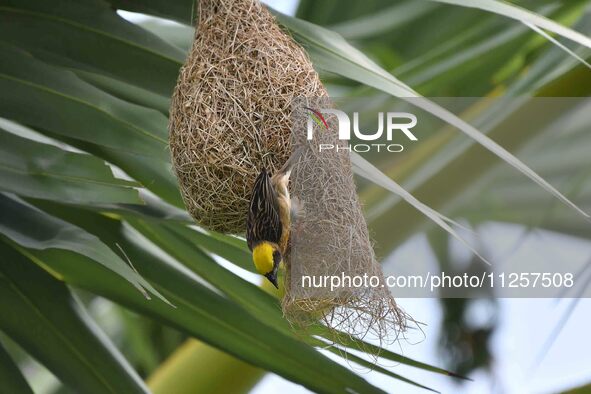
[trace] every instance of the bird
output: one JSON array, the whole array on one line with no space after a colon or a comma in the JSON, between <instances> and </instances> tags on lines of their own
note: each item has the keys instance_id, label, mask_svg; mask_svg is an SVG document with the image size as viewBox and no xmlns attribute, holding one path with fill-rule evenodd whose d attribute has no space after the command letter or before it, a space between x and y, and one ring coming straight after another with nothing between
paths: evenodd
<instances>
[{"instance_id":1,"label":"bird","mask_svg":"<svg viewBox=\"0 0 591 394\"><path fill-rule=\"evenodd\" d=\"M255 180L251 197L247 219L246 234L247 244L252 253L254 265L258 273L266 277L275 287L279 288L277 276L280 265L288 249L292 217L296 217L293 209L298 204L292 204L288 188L290 174L303 149L298 147L278 172L272 175L263 167Z\"/></svg>"}]
</instances>

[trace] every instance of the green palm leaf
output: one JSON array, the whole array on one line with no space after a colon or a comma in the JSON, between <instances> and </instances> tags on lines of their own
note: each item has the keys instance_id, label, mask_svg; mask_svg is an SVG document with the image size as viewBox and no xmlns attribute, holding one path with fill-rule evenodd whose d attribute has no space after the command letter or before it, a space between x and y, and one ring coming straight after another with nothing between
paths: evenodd
<instances>
[{"instance_id":1,"label":"green palm leaf","mask_svg":"<svg viewBox=\"0 0 591 394\"><path fill-rule=\"evenodd\" d=\"M33 391L25 379L18 367L13 361L10 356L0 344L0 381L2 381L4 390L11 393L18 394L33 394Z\"/></svg>"},{"instance_id":2,"label":"green palm leaf","mask_svg":"<svg viewBox=\"0 0 591 394\"><path fill-rule=\"evenodd\" d=\"M80 1L68 0L58 0L50 3L32 0L19 1L5 0L0 6L0 37L10 37L10 42L28 51L37 57L53 64L97 72L143 87L166 96L170 95L180 67L184 59L184 52L121 18L104 2L93 0ZM129 68L126 63L127 57L132 57L143 66L139 68ZM51 31L50 35L45 33Z\"/></svg>"},{"instance_id":3,"label":"green palm leaf","mask_svg":"<svg viewBox=\"0 0 591 394\"><path fill-rule=\"evenodd\" d=\"M105 337L72 297L66 286L56 280L4 243L0 242L2 257L0 261L0 312L3 317L0 321L0 328L30 353L40 360L67 384L78 392L93 393L147 393L147 389L135 372L116 349Z\"/></svg>"},{"instance_id":4,"label":"green palm leaf","mask_svg":"<svg viewBox=\"0 0 591 394\"><path fill-rule=\"evenodd\" d=\"M142 203L136 190L130 187L139 185L137 183L114 178L111 170L104 161L90 155L69 152L57 147L33 141L5 131L0 128L0 190L15 193L23 196L58 200L76 203Z\"/></svg>"},{"instance_id":5,"label":"green palm leaf","mask_svg":"<svg viewBox=\"0 0 591 394\"><path fill-rule=\"evenodd\" d=\"M140 276L96 237L69 223L54 217L28 204L16 197L0 194L0 204L3 214L0 218L0 233L20 247L23 252L36 262L51 272L56 273L51 267L52 263L61 259L68 253L87 263L82 265L100 264L127 281L149 298L148 292L165 301L167 300L145 280Z\"/></svg>"},{"instance_id":6,"label":"green palm leaf","mask_svg":"<svg viewBox=\"0 0 591 394\"><path fill-rule=\"evenodd\" d=\"M167 325L174 327L226 352L257 366L264 368L320 392L337 393L352 390L363 392L381 392L354 373L325 357L311 347L280 330L256 318L242 307L203 284L202 280L177 261L151 252L151 248L136 234L120 221L80 209L59 206L46 202L38 202L37 205L99 237L106 244L118 244L144 278L148 279L175 307L158 300L147 300L140 296L129 287L122 286L122 279L97 264L82 268L65 257L61 260L48 262L50 270L55 272L67 282L108 298L137 312L150 316ZM217 271L212 268L212 276Z\"/></svg>"}]
</instances>

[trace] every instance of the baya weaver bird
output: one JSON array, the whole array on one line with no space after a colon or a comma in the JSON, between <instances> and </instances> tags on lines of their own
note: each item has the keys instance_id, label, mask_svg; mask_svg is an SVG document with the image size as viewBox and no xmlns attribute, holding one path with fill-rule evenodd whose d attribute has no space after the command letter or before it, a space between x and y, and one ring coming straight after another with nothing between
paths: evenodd
<instances>
[{"instance_id":1,"label":"baya weaver bird","mask_svg":"<svg viewBox=\"0 0 591 394\"><path fill-rule=\"evenodd\" d=\"M288 248L290 236L290 230L293 212L288 187L291 171L303 148L298 148L278 172L272 175L263 168L255 181L249 207L246 236L248 247L252 252L254 265L258 273L265 276L275 287L279 288L277 278L278 270Z\"/></svg>"}]
</instances>

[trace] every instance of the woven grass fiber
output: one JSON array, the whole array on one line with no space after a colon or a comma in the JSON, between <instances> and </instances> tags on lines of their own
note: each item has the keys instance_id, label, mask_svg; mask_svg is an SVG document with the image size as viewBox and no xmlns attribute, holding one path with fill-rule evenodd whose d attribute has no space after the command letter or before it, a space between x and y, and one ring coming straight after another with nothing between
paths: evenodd
<instances>
[{"instance_id":1,"label":"woven grass fiber","mask_svg":"<svg viewBox=\"0 0 591 394\"><path fill-rule=\"evenodd\" d=\"M382 339L405 328L406 320L387 288L359 289L348 288L333 292L323 289L300 289L297 281L302 274L329 275L341 273L377 275L383 280L381 268L375 257L357 196L348 154L320 154L313 149L316 141L303 141L305 112L293 110L297 98L304 98L308 105L331 105L327 93L304 50L278 26L269 11L256 0L200 0L197 33L187 59L181 70L172 100L170 113L169 140L173 163L186 207L198 224L208 229L225 233L243 234L252 186L262 167L275 171L288 159L295 145L308 145L293 171L290 189L302 202L304 212L294 225L292 246L293 256L285 256L287 267L286 294L282 303L284 314L291 323L304 327L320 320L329 327L359 337L371 332ZM334 143L337 133L315 134Z\"/></svg>"}]
</instances>

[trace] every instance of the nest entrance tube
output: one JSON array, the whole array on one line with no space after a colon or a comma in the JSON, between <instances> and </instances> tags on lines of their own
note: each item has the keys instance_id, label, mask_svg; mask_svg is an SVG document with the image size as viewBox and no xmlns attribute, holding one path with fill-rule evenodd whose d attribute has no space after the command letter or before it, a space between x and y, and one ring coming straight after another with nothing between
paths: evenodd
<instances>
[{"instance_id":1,"label":"nest entrance tube","mask_svg":"<svg viewBox=\"0 0 591 394\"><path fill-rule=\"evenodd\" d=\"M331 101L325 98L299 98L294 101L292 109L292 146L306 146L292 173L291 182L292 197L299 200L300 210L292 225L290 254L288 258L288 277L286 281L286 293L282 305L285 316L291 322L304 327L320 320L328 327L361 339L368 334L384 340L396 335L406 327L406 317L396 304L385 282L381 267L376 259L358 198L352 172L347 143L338 139L338 124L336 116L328 114L319 115L319 109L333 109ZM320 145L334 148L320 151ZM312 141L307 138L308 132L312 132Z\"/></svg>"},{"instance_id":2,"label":"nest entrance tube","mask_svg":"<svg viewBox=\"0 0 591 394\"><path fill-rule=\"evenodd\" d=\"M263 167L274 173L287 161L294 147L304 145L306 149L292 173L290 187L292 195L300 200L304 210L292 228L291 252L284 256L287 264L286 294L282 304L285 317L296 326L306 326L322 321L330 328L360 337L372 332L381 339L406 327L404 317L386 287L368 287L342 286L336 289L299 286L302 276L361 275L377 276L383 284L383 275L374 255L367 228L356 193L348 152L318 152L314 145L320 143L343 144L336 140L336 121L327 116L327 131L316 130L313 141L307 141L305 136L308 120L307 108L326 108L331 106L327 93L304 50L276 24L274 17L256 0L201 0L197 3L199 19L193 44L180 73L171 102L169 132L169 142L173 165L187 210L203 228L224 233L243 234L254 180Z\"/></svg>"}]
</instances>

